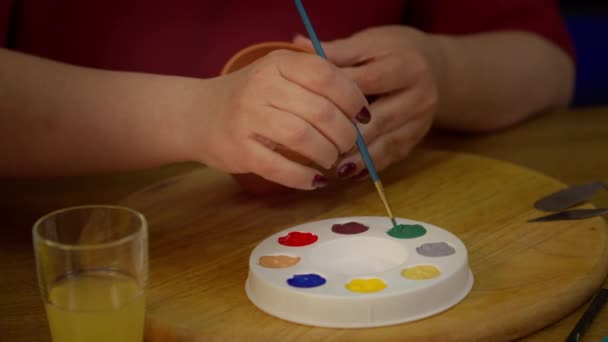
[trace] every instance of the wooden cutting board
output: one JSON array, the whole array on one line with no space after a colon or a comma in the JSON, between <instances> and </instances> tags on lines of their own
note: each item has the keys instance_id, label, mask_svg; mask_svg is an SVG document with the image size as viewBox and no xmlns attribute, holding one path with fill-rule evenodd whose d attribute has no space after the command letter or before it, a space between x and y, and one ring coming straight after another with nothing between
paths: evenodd
<instances>
[{"instance_id":1,"label":"wooden cutting board","mask_svg":"<svg viewBox=\"0 0 608 342\"><path fill-rule=\"evenodd\" d=\"M519 166L476 156L431 150L418 150L412 156L382 173L383 182L396 216L430 223L448 230L457 235L467 246L475 283L471 292L461 303L438 315L412 323L373 329L339 329L317 328L287 322L263 313L248 300L244 289L250 253L257 244L270 235L293 225L331 217L385 215L384 209L370 181L346 182L313 192L294 191L281 195L258 197L243 192L230 176L205 168L154 185L129 196L121 203L142 211L148 219L150 232L150 274L147 314L146 341L301 341L340 341L419 340L439 341L508 340L527 335L560 319L585 302L600 286L608 271L608 227L602 218L573 221L527 223L528 219L543 215L531 206L535 200L564 186L558 181Z\"/></svg>"}]
</instances>

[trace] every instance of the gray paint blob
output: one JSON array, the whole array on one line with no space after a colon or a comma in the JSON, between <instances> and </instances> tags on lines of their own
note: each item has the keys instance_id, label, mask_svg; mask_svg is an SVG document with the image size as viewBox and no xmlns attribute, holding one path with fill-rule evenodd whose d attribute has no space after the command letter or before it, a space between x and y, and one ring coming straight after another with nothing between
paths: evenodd
<instances>
[{"instance_id":1,"label":"gray paint blob","mask_svg":"<svg viewBox=\"0 0 608 342\"><path fill-rule=\"evenodd\" d=\"M427 243L420 246L415 249L421 255L429 257L443 257L451 255L455 253L455 249L446 243L444 242L436 242L432 243Z\"/></svg>"}]
</instances>

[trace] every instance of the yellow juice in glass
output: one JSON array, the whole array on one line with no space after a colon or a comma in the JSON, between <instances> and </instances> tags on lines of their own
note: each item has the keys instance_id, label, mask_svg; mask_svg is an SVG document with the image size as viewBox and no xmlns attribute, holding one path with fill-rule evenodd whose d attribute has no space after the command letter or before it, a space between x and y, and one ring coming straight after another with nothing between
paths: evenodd
<instances>
[{"instance_id":1,"label":"yellow juice in glass","mask_svg":"<svg viewBox=\"0 0 608 342\"><path fill-rule=\"evenodd\" d=\"M45 304L53 342L141 342L143 338L143 331L145 304L143 291L133 279L119 273L105 272L87 272L63 279L50 287L49 303Z\"/></svg>"}]
</instances>

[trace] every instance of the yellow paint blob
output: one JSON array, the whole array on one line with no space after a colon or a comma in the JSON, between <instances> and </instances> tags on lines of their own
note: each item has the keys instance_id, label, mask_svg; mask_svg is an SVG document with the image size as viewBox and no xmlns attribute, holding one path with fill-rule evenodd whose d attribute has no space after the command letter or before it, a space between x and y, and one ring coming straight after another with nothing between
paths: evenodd
<instances>
[{"instance_id":1,"label":"yellow paint blob","mask_svg":"<svg viewBox=\"0 0 608 342\"><path fill-rule=\"evenodd\" d=\"M384 282L384 281L378 278L371 278L369 279L352 279L349 283L345 285L347 289L353 292L366 293L377 292L385 289L387 285Z\"/></svg>"},{"instance_id":2,"label":"yellow paint blob","mask_svg":"<svg viewBox=\"0 0 608 342\"><path fill-rule=\"evenodd\" d=\"M438 268L434 266L430 265L418 265L420 266L415 266L404 270L400 273L403 277L414 280L425 280L434 278L439 276L440 272Z\"/></svg>"},{"instance_id":3,"label":"yellow paint blob","mask_svg":"<svg viewBox=\"0 0 608 342\"><path fill-rule=\"evenodd\" d=\"M302 259L299 257L292 257L285 255L266 255L259 258L259 263L262 267L271 268L285 268L293 266L298 263Z\"/></svg>"}]
</instances>

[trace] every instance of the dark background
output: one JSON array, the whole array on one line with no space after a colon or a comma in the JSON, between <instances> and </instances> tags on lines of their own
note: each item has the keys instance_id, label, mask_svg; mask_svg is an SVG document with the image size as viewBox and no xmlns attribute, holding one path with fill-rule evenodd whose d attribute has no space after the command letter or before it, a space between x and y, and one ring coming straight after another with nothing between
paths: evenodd
<instances>
[{"instance_id":1,"label":"dark background","mask_svg":"<svg viewBox=\"0 0 608 342\"><path fill-rule=\"evenodd\" d=\"M581 106L603 104L608 104L608 0L560 0L559 2L569 30L574 42L577 55L577 69L576 88L574 106Z\"/></svg>"}]
</instances>

